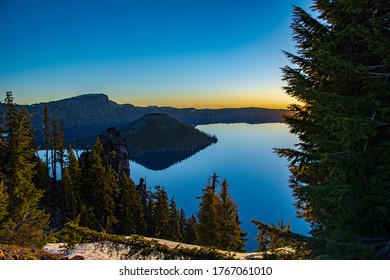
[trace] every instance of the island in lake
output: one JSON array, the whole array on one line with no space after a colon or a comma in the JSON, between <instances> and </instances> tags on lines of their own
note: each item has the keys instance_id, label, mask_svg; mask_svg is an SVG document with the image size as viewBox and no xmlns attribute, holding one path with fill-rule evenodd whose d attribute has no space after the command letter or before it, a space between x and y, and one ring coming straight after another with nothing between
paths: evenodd
<instances>
[{"instance_id":1,"label":"island in lake","mask_svg":"<svg viewBox=\"0 0 390 280\"><path fill-rule=\"evenodd\" d=\"M212 144L217 142L217 138L207 134L195 128L164 113L151 113L145 115L138 119L119 129L120 135L126 140L129 150L131 160L136 162L151 170L163 170L178 162L182 161ZM73 141L73 147L80 149L86 149L91 148L98 136Z\"/></svg>"}]
</instances>

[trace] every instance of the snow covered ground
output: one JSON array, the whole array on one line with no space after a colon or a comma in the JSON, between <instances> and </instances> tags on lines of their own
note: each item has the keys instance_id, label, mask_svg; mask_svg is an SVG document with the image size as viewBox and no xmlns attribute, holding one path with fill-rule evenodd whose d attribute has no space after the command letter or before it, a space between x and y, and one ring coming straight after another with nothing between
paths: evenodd
<instances>
[{"instance_id":1,"label":"snow covered ground","mask_svg":"<svg viewBox=\"0 0 390 280\"><path fill-rule=\"evenodd\" d=\"M123 259L122 255L128 251L124 249L119 249L115 251L109 250L108 247L103 247L96 243L85 243L78 246L64 255L64 257L71 259L76 256L80 256L87 260L118 260ZM182 246L186 248L199 248L199 246L193 245L184 244L166 240L153 238L144 238L150 240L154 240L169 247L173 248L178 245ZM62 253L63 249L64 243L48 243L43 249L52 253ZM258 253L235 253L235 259L241 259L239 260L250 259L259 259L260 257Z\"/></svg>"}]
</instances>

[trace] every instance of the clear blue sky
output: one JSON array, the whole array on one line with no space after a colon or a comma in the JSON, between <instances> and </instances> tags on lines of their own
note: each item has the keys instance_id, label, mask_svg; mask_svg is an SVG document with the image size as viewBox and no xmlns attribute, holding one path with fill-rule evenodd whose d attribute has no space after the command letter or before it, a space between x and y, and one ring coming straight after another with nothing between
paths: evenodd
<instances>
[{"instance_id":1,"label":"clear blue sky","mask_svg":"<svg viewBox=\"0 0 390 280\"><path fill-rule=\"evenodd\" d=\"M298 0L264 1L258 0L144 0L0 0L0 92L3 96L6 91L13 91L17 103L32 103L65 98L85 93L102 92L118 103L131 103L137 105L169 105L181 107L237 107L246 106L277 107L282 108L292 101L283 93L280 68L288 63L281 50L293 51L290 27L292 4L308 8L312 1Z\"/></svg>"}]
</instances>

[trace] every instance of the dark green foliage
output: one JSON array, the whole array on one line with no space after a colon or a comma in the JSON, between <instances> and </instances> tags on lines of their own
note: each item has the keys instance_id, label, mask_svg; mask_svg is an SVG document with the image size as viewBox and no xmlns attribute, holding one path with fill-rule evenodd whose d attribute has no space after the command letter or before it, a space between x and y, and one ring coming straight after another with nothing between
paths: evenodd
<instances>
[{"instance_id":1,"label":"dark green foliage","mask_svg":"<svg viewBox=\"0 0 390 280\"><path fill-rule=\"evenodd\" d=\"M105 167L102 156L104 150L98 137L96 143L93 147L91 157L91 162L89 178L94 178L91 186L91 193L93 204L91 205L94 209L94 212L97 219L97 223L100 230L104 230L108 232L112 232L113 226L117 221L117 220L114 214L115 208L115 200L119 193L118 183L117 182L117 176L111 167L111 166Z\"/></svg>"},{"instance_id":2,"label":"dark green foliage","mask_svg":"<svg viewBox=\"0 0 390 280\"><path fill-rule=\"evenodd\" d=\"M215 189L215 185L208 184L204 188L199 206L199 210L197 214L198 225L197 226L197 237L196 244L207 246L214 246L217 242L218 238L217 213L217 206L219 202Z\"/></svg>"},{"instance_id":3,"label":"dark green foliage","mask_svg":"<svg viewBox=\"0 0 390 280\"><path fill-rule=\"evenodd\" d=\"M190 244L196 244L197 240L198 240L197 233L197 222L196 218L194 214L192 214L191 217L188 218L185 225L185 243Z\"/></svg>"},{"instance_id":4,"label":"dark green foliage","mask_svg":"<svg viewBox=\"0 0 390 280\"><path fill-rule=\"evenodd\" d=\"M218 236L218 244L215 246L218 248L231 251L241 251L244 247L246 233L243 232L240 227L241 223L239 220L238 211L238 207L232 198L230 194L228 189L229 187L228 182L224 179L221 183L219 197L220 201L217 206L217 221L218 227L217 227L219 235Z\"/></svg>"},{"instance_id":5,"label":"dark green foliage","mask_svg":"<svg viewBox=\"0 0 390 280\"><path fill-rule=\"evenodd\" d=\"M167 239L171 239L170 232L170 216L169 201L167 193L165 189L159 186L156 186L156 191L154 195L155 197L155 207L154 211L155 219L155 231L153 236L160 238Z\"/></svg>"},{"instance_id":6,"label":"dark green foliage","mask_svg":"<svg viewBox=\"0 0 390 280\"><path fill-rule=\"evenodd\" d=\"M62 119L59 125L58 132L56 133L57 137L57 139L54 139L55 145L56 157L60 166L61 174L63 174L63 172L65 165L65 156L64 137L64 122Z\"/></svg>"},{"instance_id":7,"label":"dark green foliage","mask_svg":"<svg viewBox=\"0 0 390 280\"><path fill-rule=\"evenodd\" d=\"M282 219L277 226L273 224L269 225L259 221L251 220L258 229L258 235L257 239L259 243L259 250L262 254L263 259L307 259L311 257L312 252L309 247L311 242L310 238L302 235L292 233L290 224L285 224Z\"/></svg>"},{"instance_id":8,"label":"dark green foliage","mask_svg":"<svg viewBox=\"0 0 390 280\"><path fill-rule=\"evenodd\" d=\"M148 237L149 236L155 236L156 230L156 218L155 203L153 195L151 191L147 191L146 204L147 202L145 214L145 219L147 226Z\"/></svg>"},{"instance_id":9,"label":"dark green foliage","mask_svg":"<svg viewBox=\"0 0 390 280\"><path fill-rule=\"evenodd\" d=\"M196 243L205 246L214 246L219 249L237 251L241 251L244 247L245 238L246 234L240 228L241 223L238 216L238 209L236 204L231 197L228 190L228 184L226 180L224 180L220 184L217 179L218 176L214 173L211 184L206 185L202 195L199 207L197 229L196 234L197 238ZM221 191L217 194L215 189L219 186Z\"/></svg>"},{"instance_id":10,"label":"dark green foliage","mask_svg":"<svg viewBox=\"0 0 390 280\"><path fill-rule=\"evenodd\" d=\"M187 220L185 212L183 209L180 209L179 218L180 238L181 236L180 240L183 242L185 242L186 238Z\"/></svg>"},{"instance_id":11,"label":"dark green foliage","mask_svg":"<svg viewBox=\"0 0 390 280\"><path fill-rule=\"evenodd\" d=\"M83 203L81 204L80 213L76 219L77 222L78 220L78 224L89 228L92 229L97 228L97 222L96 224L97 219L94 212L94 208L92 207L88 207L84 204Z\"/></svg>"},{"instance_id":12,"label":"dark green foliage","mask_svg":"<svg viewBox=\"0 0 390 280\"><path fill-rule=\"evenodd\" d=\"M121 183L120 181L121 191L121 200L119 208L119 232L123 235L137 234L142 235L146 235L146 226L144 214L144 208L141 201L141 197L139 192L136 188L134 182L130 179L123 173L121 177Z\"/></svg>"},{"instance_id":13,"label":"dark green foliage","mask_svg":"<svg viewBox=\"0 0 390 280\"><path fill-rule=\"evenodd\" d=\"M2 221L7 217L8 213L8 193L6 192L6 188L2 179L0 182L0 224L2 224Z\"/></svg>"},{"instance_id":14,"label":"dark green foliage","mask_svg":"<svg viewBox=\"0 0 390 280\"><path fill-rule=\"evenodd\" d=\"M183 240L182 233L181 229L182 229L181 225L180 214L175 201L173 197L170 201L169 206L169 231L168 235L170 240L175 241L181 241Z\"/></svg>"},{"instance_id":15,"label":"dark green foliage","mask_svg":"<svg viewBox=\"0 0 390 280\"><path fill-rule=\"evenodd\" d=\"M51 147L51 138L50 123L50 119L49 110L47 105L45 105L44 110L44 140L45 156L45 160L47 171L48 172L49 172L49 155L49 151ZM47 172L47 177L49 177L49 173L48 173Z\"/></svg>"},{"instance_id":16,"label":"dark green foliage","mask_svg":"<svg viewBox=\"0 0 390 280\"><path fill-rule=\"evenodd\" d=\"M37 189L44 191L43 196L41 199L41 203L45 205L50 205L51 201L50 195L49 184L48 172L46 163L45 163L37 156L32 160L34 161L36 165L34 169L35 174L33 178L33 182Z\"/></svg>"},{"instance_id":17,"label":"dark green foliage","mask_svg":"<svg viewBox=\"0 0 390 280\"><path fill-rule=\"evenodd\" d=\"M23 108L17 111L13 102L12 93L8 92L5 100L7 111L7 127L6 131L8 134L7 138L8 142L8 160L5 179L8 193L8 207L7 216L3 219L2 226L3 229L1 239L5 242L12 242L17 244L32 245L40 245L44 237L44 230L48 223L48 215L42 210L38 208L38 204L43 195L43 191L36 188L33 180L36 173L36 159L35 154L37 150L35 146L35 139L27 111Z\"/></svg>"},{"instance_id":18,"label":"dark green foliage","mask_svg":"<svg viewBox=\"0 0 390 280\"><path fill-rule=\"evenodd\" d=\"M81 169L78 161L71 146L68 146L68 165L63 171L62 179L62 183L64 190L63 195L63 199L65 207L65 212L64 214L72 220L75 219L81 210L81 203L82 203L80 191L81 189Z\"/></svg>"},{"instance_id":19,"label":"dark green foliage","mask_svg":"<svg viewBox=\"0 0 390 280\"><path fill-rule=\"evenodd\" d=\"M56 114L54 114L52 120L52 130L51 135L52 137L50 142L51 152L51 168L54 181L55 183L57 180L57 168L58 156L59 136L59 127L57 119Z\"/></svg>"},{"instance_id":20,"label":"dark green foliage","mask_svg":"<svg viewBox=\"0 0 390 280\"><path fill-rule=\"evenodd\" d=\"M289 106L293 114L284 118L291 131L299 136L300 143L296 149L277 149L278 154L290 159L291 184L299 216L305 218L312 226L315 255L326 255L331 258L353 259L358 258L375 258L374 252L364 240L390 238L390 151L389 147L390 127L390 87L388 81L390 74L390 11L388 2L371 0L359 1L334 1L318 0L313 3L319 18L313 17L298 7L294 7L293 30L298 54L285 54L298 68L283 67L284 79L287 83L286 92L302 103Z\"/></svg>"}]
</instances>

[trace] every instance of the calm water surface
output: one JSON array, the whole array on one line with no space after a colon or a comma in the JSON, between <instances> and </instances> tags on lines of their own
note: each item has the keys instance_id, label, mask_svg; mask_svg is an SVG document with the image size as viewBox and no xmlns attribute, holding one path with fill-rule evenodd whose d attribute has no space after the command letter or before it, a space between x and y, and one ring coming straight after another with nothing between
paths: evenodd
<instances>
[{"instance_id":1,"label":"calm water surface","mask_svg":"<svg viewBox=\"0 0 390 280\"><path fill-rule=\"evenodd\" d=\"M226 178L229 183L231 195L238 205L239 209L239 214L243 229L247 232L249 240L246 244L246 250L252 251L258 247L256 240L257 228L250 222L251 218L274 224L282 218L286 221L290 221L294 232L306 234L309 229L308 225L301 219L296 218L295 210L292 204L293 200L288 184L289 173L286 160L277 156L271 149L277 147L292 147L297 141L297 137L289 133L288 127L284 124L273 124L252 125L246 124L221 124L203 125L196 127L207 133L218 136L218 143L212 145L191 157L164 170L158 171L153 171L131 161L131 175L136 184L141 177L146 177L147 185L152 186L159 185L165 187L170 197L174 197L179 207L184 209L188 216L198 210L199 201L196 197L201 195L208 178L215 172L219 175L221 179Z\"/></svg>"}]
</instances>

